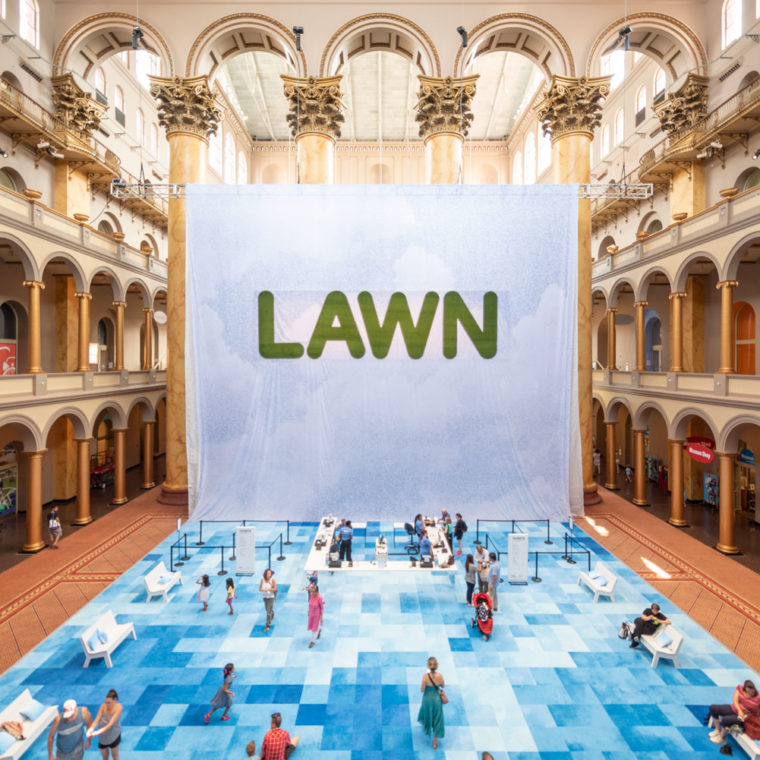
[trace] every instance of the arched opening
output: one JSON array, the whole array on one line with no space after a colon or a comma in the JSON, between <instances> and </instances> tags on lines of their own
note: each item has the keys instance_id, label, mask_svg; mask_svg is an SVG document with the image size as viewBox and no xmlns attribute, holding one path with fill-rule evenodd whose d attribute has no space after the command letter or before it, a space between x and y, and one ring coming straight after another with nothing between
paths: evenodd
<instances>
[{"instance_id":1,"label":"arched opening","mask_svg":"<svg viewBox=\"0 0 760 760\"><path fill-rule=\"evenodd\" d=\"M600 259L606 256L611 255L612 251L610 249L615 247L615 240L613 236L607 235L601 241L597 250L597 259Z\"/></svg>"},{"instance_id":2,"label":"arched opening","mask_svg":"<svg viewBox=\"0 0 760 760\"><path fill-rule=\"evenodd\" d=\"M735 366L737 374L750 375L756 374L756 357L755 312L752 306L744 301L735 302L733 309L735 344Z\"/></svg>"},{"instance_id":3,"label":"arched opening","mask_svg":"<svg viewBox=\"0 0 760 760\"><path fill-rule=\"evenodd\" d=\"M725 452L734 456L734 502L737 525L736 534L736 542L740 551L750 550L748 542L752 537L752 531L760 521L760 511L756 497L759 471L757 462L760 457L760 425L755 421L746 417L731 422L721 436L721 447Z\"/></svg>"},{"instance_id":4,"label":"arched opening","mask_svg":"<svg viewBox=\"0 0 760 760\"><path fill-rule=\"evenodd\" d=\"M753 166L746 169L740 173L735 182L735 186L741 191L745 191L757 186L760 185L760 167Z\"/></svg>"},{"instance_id":5,"label":"arched opening","mask_svg":"<svg viewBox=\"0 0 760 760\"><path fill-rule=\"evenodd\" d=\"M657 312L651 309L645 309L645 358L647 371L658 372L663 371L664 367L662 353L662 322Z\"/></svg>"},{"instance_id":6,"label":"arched opening","mask_svg":"<svg viewBox=\"0 0 760 760\"><path fill-rule=\"evenodd\" d=\"M597 290L592 293L592 354L593 358L592 365L594 369L605 369L607 365L607 321L606 317L607 307L607 300L604 294Z\"/></svg>"},{"instance_id":7,"label":"arched opening","mask_svg":"<svg viewBox=\"0 0 760 760\"><path fill-rule=\"evenodd\" d=\"M8 167L0 168L0 186L4 187L15 192L22 193L26 187L26 184L20 174L12 168Z\"/></svg>"},{"instance_id":8,"label":"arched opening","mask_svg":"<svg viewBox=\"0 0 760 760\"><path fill-rule=\"evenodd\" d=\"M98 349L98 371L107 371L114 369L114 355L115 335L114 324L110 318L104 317L99 320L97 327Z\"/></svg>"}]
</instances>

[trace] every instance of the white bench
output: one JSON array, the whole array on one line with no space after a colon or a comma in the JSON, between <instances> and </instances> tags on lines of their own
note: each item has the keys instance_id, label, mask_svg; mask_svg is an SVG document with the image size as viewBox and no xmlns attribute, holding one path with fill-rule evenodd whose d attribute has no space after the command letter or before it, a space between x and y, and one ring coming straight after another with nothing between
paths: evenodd
<instances>
[{"instance_id":1,"label":"white bench","mask_svg":"<svg viewBox=\"0 0 760 760\"><path fill-rule=\"evenodd\" d=\"M639 641L653 654L652 668L656 667L660 659L668 659L672 660L675 667L679 667L678 658L678 653L683 642L683 636L670 625L659 625L657 631L652 634L642 634ZM662 642L666 636L668 639L667 644Z\"/></svg>"},{"instance_id":2,"label":"white bench","mask_svg":"<svg viewBox=\"0 0 760 760\"><path fill-rule=\"evenodd\" d=\"M109 610L83 632L79 637L85 656L84 668L88 667L91 660L97 658L104 658L108 668L112 667L111 655L127 636L131 634L133 639L137 639L133 623L117 623L113 612ZM101 641L98 632L102 632L105 636L105 641Z\"/></svg>"},{"instance_id":3,"label":"white bench","mask_svg":"<svg viewBox=\"0 0 760 760\"><path fill-rule=\"evenodd\" d=\"M578 578L578 585L583 583L589 587L594 593L594 602L598 601L600 595L609 596L614 603L614 593L618 578L601 562L597 562L593 571L589 572L581 571Z\"/></svg>"},{"instance_id":4,"label":"white bench","mask_svg":"<svg viewBox=\"0 0 760 760\"><path fill-rule=\"evenodd\" d=\"M34 722L20 715L20 711L33 700L30 689L25 689L14 701L0 712L0 724L6 721L16 721L21 724L24 738L23 740L16 740L7 752L0 754L2 760L11 759L15 760L25 753L35 741L49 726L57 715L57 706L48 706Z\"/></svg>"},{"instance_id":5,"label":"white bench","mask_svg":"<svg viewBox=\"0 0 760 760\"><path fill-rule=\"evenodd\" d=\"M144 583L147 595L146 601L150 601L153 596L163 595L164 601L168 601L168 592L172 587L178 583L182 585L182 577L180 571L170 572L168 571L163 561L160 561L157 565L148 572L143 578Z\"/></svg>"},{"instance_id":6,"label":"white bench","mask_svg":"<svg viewBox=\"0 0 760 760\"><path fill-rule=\"evenodd\" d=\"M754 740L736 726L729 729L729 733L740 747L745 751L751 760L758 760L760 757L760 740ZM714 727L715 723L711 716L708 723L709 727Z\"/></svg>"}]
</instances>

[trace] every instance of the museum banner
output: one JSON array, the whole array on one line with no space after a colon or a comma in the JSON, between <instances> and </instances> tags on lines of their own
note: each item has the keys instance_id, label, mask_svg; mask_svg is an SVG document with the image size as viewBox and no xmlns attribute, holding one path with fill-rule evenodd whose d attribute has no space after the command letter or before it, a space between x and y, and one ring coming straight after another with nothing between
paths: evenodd
<instances>
[{"instance_id":1,"label":"museum banner","mask_svg":"<svg viewBox=\"0 0 760 760\"><path fill-rule=\"evenodd\" d=\"M564 520L580 499L575 347L578 186L203 186L187 186L187 431L191 518L224 520L261 519L316 520L328 512L357 520L409 520L416 513L462 512L466 518Z\"/></svg>"}]
</instances>

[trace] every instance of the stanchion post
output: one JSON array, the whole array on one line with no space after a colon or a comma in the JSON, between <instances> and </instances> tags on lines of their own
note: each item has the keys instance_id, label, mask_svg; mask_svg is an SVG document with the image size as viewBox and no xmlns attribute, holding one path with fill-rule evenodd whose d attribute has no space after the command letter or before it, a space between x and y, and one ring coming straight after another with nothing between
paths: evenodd
<instances>
[{"instance_id":1,"label":"stanchion post","mask_svg":"<svg viewBox=\"0 0 760 760\"><path fill-rule=\"evenodd\" d=\"M544 543L549 545L553 544L553 543L550 537L550 522L547 518L546 522L547 528L547 535L546 539Z\"/></svg>"},{"instance_id":2,"label":"stanchion post","mask_svg":"<svg viewBox=\"0 0 760 760\"><path fill-rule=\"evenodd\" d=\"M203 534L203 520L200 521L199 535L199 539L196 543L197 546L201 546L204 545L203 537L202 532Z\"/></svg>"},{"instance_id":3,"label":"stanchion post","mask_svg":"<svg viewBox=\"0 0 760 760\"><path fill-rule=\"evenodd\" d=\"M569 555L566 560L568 564L576 564L576 562L573 558L572 556L573 552L573 540L572 536L570 536L569 541L570 548Z\"/></svg>"},{"instance_id":4,"label":"stanchion post","mask_svg":"<svg viewBox=\"0 0 760 760\"><path fill-rule=\"evenodd\" d=\"M174 570L173 553L174 545L170 545L170 572L173 572Z\"/></svg>"},{"instance_id":5,"label":"stanchion post","mask_svg":"<svg viewBox=\"0 0 760 760\"><path fill-rule=\"evenodd\" d=\"M535 573L531 580L534 582L538 583L542 582L542 578L538 576L538 551L534 552L535 558Z\"/></svg>"},{"instance_id":6,"label":"stanchion post","mask_svg":"<svg viewBox=\"0 0 760 760\"><path fill-rule=\"evenodd\" d=\"M289 545L288 546L292 545L292 543L289 536L290 523L289 518L286 522L286 538L285 545Z\"/></svg>"},{"instance_id":7,"label":"stanchion post","mask_svg":"<svg viewBox=\"0 0 760 760\"><path fill-rule=\"evenodd\" d=\"M267 546L268 554L268 560L267 565L268 569L271 569L271 544Z\"/></svg>"},{"instance_id":8,"label":"stanchion post","mask_svg":"<svg viewBox=\"0 0 760 760\"><path fill-rule=\"evenodd\" d=\"M235 561L236 559L236 535L233 531L232 540L232 553L228 559L231 561Z\"/></svg>"},{"instance_id":9,"label":"stanchion post","mask_svg":"<svg viewBox=\"0 0 760 760\"><path fill-rule=\"evenodd\" d=\"M476 538L474 542L475 545L480 545L479 532L479 527L480 519L476 519Z\"/></svg>"},{"instance_id":10,"label":"stanchion post","mask_svg":"<svg viewBox=\"0 0 760 760\"><path fill-rule=\"evenodd\" d=\"M280 549L280 553L278 557L276 558L278 561L282 561L286 559L283 553L283 540L282 533L279 534Z\"/></svg>"},{"instance_id":11,"label":"stanchion post","mask_svg":"<svg viewBox=\"0 0 760 760\"><path fill-rule=\"evenodd\" d=\"M218 572L217 575L222 576L227 574L227 572L224 568L224 546L221 546L220 549L221 564L221 568Z\"/></svg>"},{"instance_id":12,"label":"stanchion post","mask_svg":"<svg viewBox=\"0 0 760 760\"><path fill-rule=\"evenodd\" d=\"M184 555L179 558L184 562L188 561L190 558L187 547L187 534L185 531L184 536Z\"/></svg>"}]
</instances>

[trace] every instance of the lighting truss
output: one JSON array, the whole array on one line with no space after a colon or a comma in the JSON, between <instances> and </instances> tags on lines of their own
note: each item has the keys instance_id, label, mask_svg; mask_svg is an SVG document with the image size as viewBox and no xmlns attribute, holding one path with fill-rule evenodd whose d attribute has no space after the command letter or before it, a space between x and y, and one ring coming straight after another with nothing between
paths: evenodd
<instances>
[{"instance_id":1,"label":"lighting truss","mask_svg":"<svg viewBox=\"0 0 760 760\"><path fill-rule=\"evenodd\" d=\"M637 200L650 198L653 194L653 183L616 184L608 183L606 184L580 184L579 189L579 198L602 200L610 199L614 200L625 199ZM111 187L111 194L117 198L143 198L147 199L160 198L168 200L185 198L185 185L180 183L150 184L131 184L114 182Z\"/></svg>"}]
</instances>

